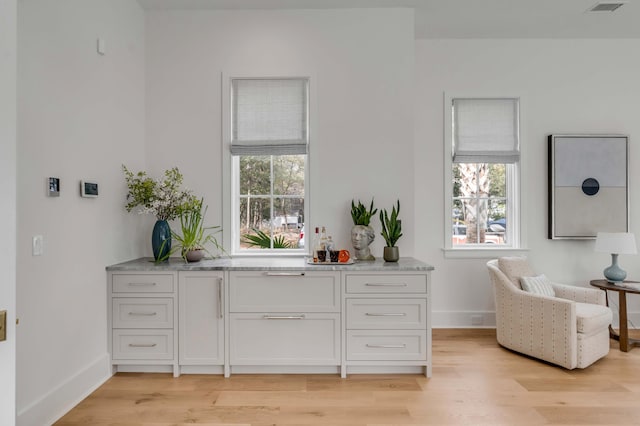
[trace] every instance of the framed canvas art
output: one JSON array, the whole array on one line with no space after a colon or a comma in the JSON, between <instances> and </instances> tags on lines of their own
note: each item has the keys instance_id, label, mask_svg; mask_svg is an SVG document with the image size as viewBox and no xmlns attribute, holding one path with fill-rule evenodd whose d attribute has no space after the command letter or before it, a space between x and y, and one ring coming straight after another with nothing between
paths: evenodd
<instances>
[{"instance_id":1,"label":"framed canvas art","mask_svg":"<svg viewBox=\"0 0 640 426\"><path fill-rule=\"evenodd\" d=\"M628 136L620 135L550 135L548 139L549 161L548 167L549 179L549 239L595 239L597 232L628 232L629 225L628 178Z\"/></svg>"}]
</instances>

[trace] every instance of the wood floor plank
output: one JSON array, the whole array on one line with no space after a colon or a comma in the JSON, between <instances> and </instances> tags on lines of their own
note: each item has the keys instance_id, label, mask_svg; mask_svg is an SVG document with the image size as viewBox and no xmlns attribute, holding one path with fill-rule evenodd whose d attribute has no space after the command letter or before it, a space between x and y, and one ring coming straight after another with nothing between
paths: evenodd
<instances>
[{"instance_id":1,"label":"wood floor plank","mask_svg":"<svg viewBox=\"0 0 640 426\"><path fill-rule=\"evenodd\" d=\"M350 375L346 380L334 375L235 375L226 379L219 375L184 375L174 379L171 374L118 373L57 422L56 426L183 426L194 424L209 426L328 426L510 425L640 425L640 347L626 353L618 351L617 342L612 341L609 355L586 369L570 371L502 348L496 343L495 330L433 330L433 377L428 379L421 375Z\"/></svg>"}]
</instances>

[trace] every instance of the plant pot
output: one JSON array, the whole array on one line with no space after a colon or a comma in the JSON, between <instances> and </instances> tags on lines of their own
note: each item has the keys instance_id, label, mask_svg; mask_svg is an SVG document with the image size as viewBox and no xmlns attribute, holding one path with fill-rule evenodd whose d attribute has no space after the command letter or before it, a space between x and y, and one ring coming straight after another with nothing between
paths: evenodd
<instances>
[{"instance_id":1,"label":"plant pot","mask_svg":"<svg viewBox=\"0 0 640 426\"><path fill-rule=\"evenodd\" d=\"M397 246L391 247L385 246L383 250L383 259L387 262L397 262L399 259L399 249Z\"/></svg>"},{"instance_id":2,"label":"plant pot","mask_svg":"<svg viewBox=\"0 0 640 426\"><path fill-rule=\"evenodd\" d=\"M204 255L204 250L200 249L195 249L197 250L190 250L186 252L185 257L188 263L189 262L197 262L203 259Z\"/></svg>"}]
</instances>

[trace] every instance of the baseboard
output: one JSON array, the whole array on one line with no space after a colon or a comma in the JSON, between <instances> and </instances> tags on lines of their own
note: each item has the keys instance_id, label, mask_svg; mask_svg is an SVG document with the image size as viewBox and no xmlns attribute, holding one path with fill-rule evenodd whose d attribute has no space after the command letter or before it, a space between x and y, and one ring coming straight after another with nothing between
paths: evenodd
<instances>
[{"instance_id":1,"label":"baseboard","mask_svg":"<svg viewBox=\"0 0 640 426\"><path fill-rule=\"evenodd\" d=\"M104 354L50 391L24 408L18 409L16 426L51 425L74 407L111 377L110 359L108 354Z\"/></svg>"},{"instance_id":2,"label":"baseboard","mask_svg":"<svg viewBox=\"0 0 640 426\"><path fill-rule=\"evenodd\" d=\"M432 311L432 328L494 328L496 325L495 312L491 311ZM640 328L640 312L628 312L627 317L629 321L628 326L631 330ZM613 325L616 329L619 326L617 305L612 304L613 318Z\"/></svg>"},{"instance_id":3,"label":"baseboard","mask_svg":"<svg viewBox=\"0 0 640 426\"><path fill-rule=\"evenodd\" d=\"M488 328L495 327L496 323L495 318L495 312L491 311L432 311L431 320L433 328Z\"/></svg>"}]
</instances>

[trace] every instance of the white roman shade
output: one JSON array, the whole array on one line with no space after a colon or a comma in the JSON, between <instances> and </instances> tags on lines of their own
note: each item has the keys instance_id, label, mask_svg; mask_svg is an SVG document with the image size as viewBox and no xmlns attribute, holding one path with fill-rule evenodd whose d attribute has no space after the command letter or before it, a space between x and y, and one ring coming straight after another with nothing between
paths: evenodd
<instances>
[{"instance_id":1,"label":"white roman shade","mask_svg":"<svg viewBox=\"0 0 640 426\"><path fill-rule=\"evenodd\" d=\"M232 130L231 151L232 155L290 155L307 153L308 131L308 78L259 79L235 78L232 81Z\"/></svg>"},{"instance_id":2,"label":"white roman shade","mask_svg":"<svg viewBox=\"0 0 640 426\"><path fill-rule=\"evenodd\" d=\"M519 161L519 100L515 98L453 98L452 102L453 130L453 162L458 163L514 163Z\"/></svg>"}]
</instances>

